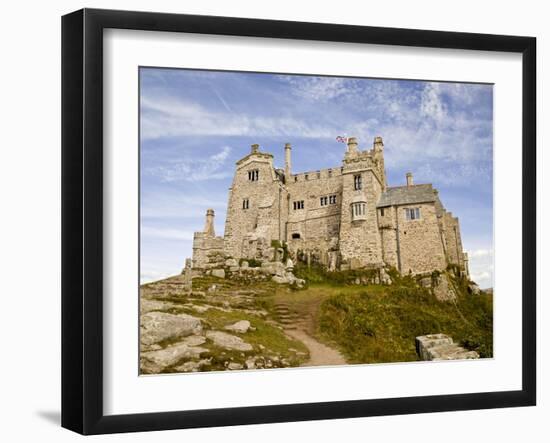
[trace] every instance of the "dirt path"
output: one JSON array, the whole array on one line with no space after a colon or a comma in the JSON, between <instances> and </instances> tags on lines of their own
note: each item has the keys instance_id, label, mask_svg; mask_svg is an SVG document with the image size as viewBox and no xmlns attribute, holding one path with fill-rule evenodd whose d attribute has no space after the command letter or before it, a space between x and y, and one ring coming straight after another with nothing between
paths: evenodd
<instances>
[{"instance_id":1,"label":"dirt path","mask_svg":"<svg viewBox=\"0 0 550 443\"><path fill-rule=\"evenodd\" d=\"M300 341L306 345L310 353L310 360L306 362L301 366L313 366L336 365L342 365L346 364L346 361L340 352L321 343L316 340L301 329L297 329L293 330L285 330L286 334L295 339Z\"/></svg>"},{"instance_id":2,"label":"dirt path","mask_svg":"<svg viewBox=\"0 0 550 443\"><path fill-rule=\"evenodd\" d=\"M322 297L302 293L295 298L281 297L276 298L275 309L279 322L283 325L285 333L289 336L301 342L308 348L310 355L310 359L301 366L341 365L346 364L346 360L339 351L318 341L314 336L316 329L319 308L322 301Z\"/></svg>"}]
</instances>

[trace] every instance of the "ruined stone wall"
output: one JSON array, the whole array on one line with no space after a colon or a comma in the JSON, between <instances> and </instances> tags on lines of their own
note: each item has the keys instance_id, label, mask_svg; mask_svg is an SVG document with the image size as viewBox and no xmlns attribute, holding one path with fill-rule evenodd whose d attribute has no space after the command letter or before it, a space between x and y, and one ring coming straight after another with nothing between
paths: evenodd
<instances>
[{"instance_id":1,"label":"ruined stone wall","mask_svg":"<svg viewBox=\"0 0 550 443\"><path fill-rule=\"evenodd\" d=\"M397 207L398 238L401 263L401 273L406 274L410 272L414 274L430 272L437 270L445 269L447 264L440 233L436 210L434 203L424 203ZM406 220L405 208L420 208L420 219L416 220Z\"/></svg>"},{"instance_id":2,"label":"ruined stone wall","mask_svg":"<svg viewBox=\"0 0 550 443\"><path fill-rule=\"evenodd\" d=\"M273 168L273 157L269 154L254 152L238 162L228 200L228 208L224 234L226 254L237 258L242 256L243 241L250 241L244 237L254 232L256 237L264 237L269 241L273 239L279 239L282 222L280 218L280 205L285 195L280 195L281 183ZM254 170L258 171L258 180L250 180L248 173ZM248 208L243 208L244 200L248 200Z\"/></svg>"},{"instance_id":3,"label":"ruined stone wall","mask_svg":"<svg viewBox=\"0 0 550 443\"><path fill-rule=\"evenodd\" d=\"M203 268L209 261L209 255L217 253L222 255L224 251L224 239L221 237L212 237L203 232L195 232L193 242L193 253L192 268Z\"/></svg>"}]
</instances>

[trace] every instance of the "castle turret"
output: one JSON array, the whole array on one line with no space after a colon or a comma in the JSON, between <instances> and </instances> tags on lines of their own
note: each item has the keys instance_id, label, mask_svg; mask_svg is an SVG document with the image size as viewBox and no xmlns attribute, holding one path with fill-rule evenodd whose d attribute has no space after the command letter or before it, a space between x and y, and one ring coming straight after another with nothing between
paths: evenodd
<instances>
[{"instance_id":1,"label":"castle turret","mask_svg":"<svg viewBox=\"0 0 550 443\"><path fill-rule=\"evenodd\" d=\"M351 137L348 139L347 146L347 152L351 154L356 153L358 149L358 145L356 137Z\"/></svg>"},{"instance_id":2,"label":"castle turret","mask_svg":"<svg viewBox=\"0 0 550 443\"><path fill-rule=\"evenodd\" d=\"M382 137L378 136L377 135L374 139L373 147L375 152L378 152L383 151L384 144L383 143Z\"/></svg>"},{"instance_id":3,"label":"castle turret","mask_svg":"<svg viewBox=\"0 0 550 443\"><path fill-rule=\"evenodd\" d=\"M291 174L291 144L286 142L285 147L285 176L288 181Z\"/></svg>"},{"instance_id":4,"label":"castle turret","mask_svg":"<svg viewBox=\"0 0 550 443\"><path fill-rule=\"evenodd\" d=\"M206 217L205 226L203 231L206 236L211 237L215 237L214 222L214 210L212 209L208 209L206 213Z\"/></svg>"}]
</instances>

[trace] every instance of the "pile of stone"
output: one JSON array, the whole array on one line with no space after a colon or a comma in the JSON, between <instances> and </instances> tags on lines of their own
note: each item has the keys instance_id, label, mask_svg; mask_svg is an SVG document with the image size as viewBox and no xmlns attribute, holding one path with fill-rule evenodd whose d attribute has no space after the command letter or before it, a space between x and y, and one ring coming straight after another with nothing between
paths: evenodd
<instances>
[{"instance_id":1,"label":"pile of stone","mask_svg":"<svg viewBox=\"0 0 550 443\"><path fill-rule=\"evenodd\" d=\"M358 285L377 285L381 284L386 285L392 285L392 280L389 274L385 268L380 268L374 272L372 271L360 276L356 277L352 283Z\"/></svg>"},{"instance_id":2,"label":"pile of stone","mask_svg":"<svg viewBox=\"0 0 550 443\"><path fill-rule=\"evenodd\" d=\"M415 343L416 345L416 350L421 360L430 361L450 360L469 359L478 359L480 355L476 352L467 350L453 342L452 338L444 334L439 333L416 337Z\"/></svg>"},{"instance_id":3,"label":"pile of stone","mask_svg":"<svg viewBox=\"0 0 550 443\"><path fill-rule=\"evenodd\" d=\"M216 262L219 266L215 268L211 268L203 270L203 275L216 277L224 279L227 278L244 281L267 281L271 280L279 284L287 284L302 288L305 284L305 280L297 278L293 273L294 265L290 258L284 263L279 260L261 262L261 266L255 267L250 267L248 261L242 259L240 263L234 258L228 258L220 265L219 261ZM270 248L274 250L274 257L278 259L282 259L282 253L276 248Z\"/></svg>"}]
</instances>

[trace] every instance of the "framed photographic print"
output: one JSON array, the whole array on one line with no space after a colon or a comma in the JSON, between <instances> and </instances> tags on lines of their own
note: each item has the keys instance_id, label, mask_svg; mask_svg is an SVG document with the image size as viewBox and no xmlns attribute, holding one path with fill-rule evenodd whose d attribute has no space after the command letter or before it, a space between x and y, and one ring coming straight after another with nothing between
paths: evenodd
<instances>
[{"instance_id":1,"label":"framed photographic print","mask_svg":"<svg viewBox=\"0 0 550 443\"><path fill-rule=\"evenodd\" d=\"M63 163L62 426L84 434L93 434L535 405L536 397L536 281L535 75L536 43L535 38L250 19L84 9L62 17L62 155Z\"/></svg>"}]
</instances>

